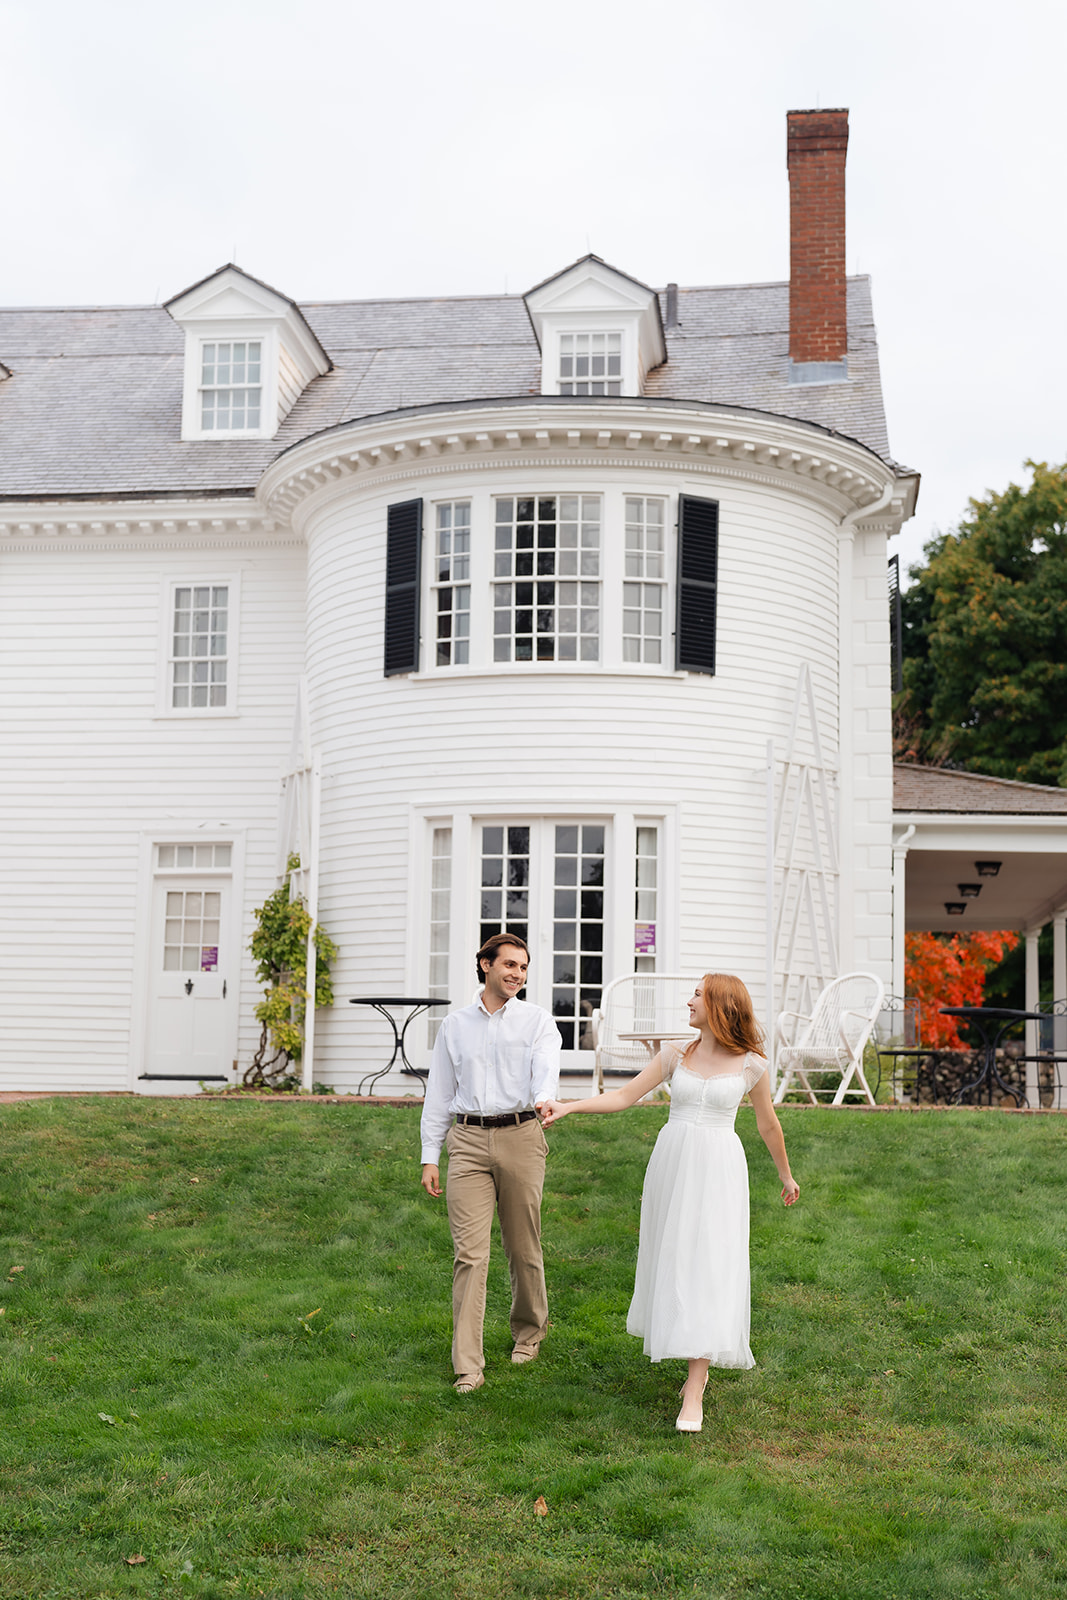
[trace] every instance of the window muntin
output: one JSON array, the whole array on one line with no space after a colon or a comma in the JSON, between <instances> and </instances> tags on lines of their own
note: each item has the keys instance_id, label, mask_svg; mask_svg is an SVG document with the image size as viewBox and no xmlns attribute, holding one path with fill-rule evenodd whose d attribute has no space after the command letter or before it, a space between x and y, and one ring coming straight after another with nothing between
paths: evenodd
<instances>
[{"instance_id":1,"label":"window muntin","mask_svg":"<svg viewBox=\"0 0 1067 1600\"><path fill-rule=\"evenodd\" d=\"M656 664L662 663L665 559L665 502L657 498L627 497L625 504L625 547L623 597L623 661ZM634 579L655 580L639 582Z\"/></svg>"},{"instance_id":2,"label":"window muntin","mask_svg":"<svg viewBox=\"0 0 1067 1600\"><path fill-rule=\"evenodd\" d=\"M262 386L262 341L213 341L204 343L201 350L201 427L203 431L244 431L259 430L261 423Z\"/></svg>"},{"instance_id":3,"label":"window muntin","mask_svg":"<svg viewBox=\"0 0 1067 1600\"><path fill-rule=\"evenodd\" d=\"M441 666L470 664L470 567L471 507L469 501L442 502L436 506L434 588L436 592L436 665Z\"/></svg>"},{"instance_id":4,"label":"window muntin","mask_svg":"<svg viewBox=\"0 0 1067 1600\"><path fill-rule=\"evenodd\" d=\"M536 927L547 923L551 914L553 932L551 966L536 961L532 976L540 1002L550 1006L561 1032L564 1050L592 1049L591 1016L600 1000L604 977L606 928L605 911L606 823L539 820L511 823L485 823L480 826L481 875L479 937L481 945L494 934L508 931L528 940L531 918Z\"/></svg>"},{"instance_id":5,"label":"window muntin","mask_svg":"<svg viewBox=\"0 0 1067 1600\"><path fill-rule=\"evenodd\" d=\"M601 999L605 942L605 826L601 824L565 824L554 826L553 984L552 1013L562 1034L564 1050L592 1048L591 1016Z\"/></svg>"},{"instance_id":6,"label":"window muntin","mask_svg":"<svg viewBox=\"0 0 1067 1600\"><path fill-rule=\"evenodd\" d=\"M528 941L530 905L530 869L531 829L529 825L483 825L479 934L480 946L496 933L511 932Z\"/></svg>"},{"instance_id":7,"label":"window muntin","mask_svg":"<svg viewBox=\"0 0 1067 1600\"><path fill-rule=\"evenodd\" d=\"M656 971L657 935L659 828L655 825L638 825L636 829L634 970L639 973Z\"/></svg>"},{"instance_id":8,"label":"window muntin","mask_svg":"<svg viewBox=\"0 0 1067 1600\"><path fill-rule=\"evenodd\" d=\"M228 623L229 591L227 584L175 587L170 667L171 693L171 709L224 709L227 704Z\"/></svg>"},{"instance_id":9,"label":"window muntin","mask_svg":"<svg viewBox=\"0 0 1067 1600\"><path fill-rule=\"evenodd\" d=\"M163 955L163 971L217 971L221 907L221 892L185 891L178 889L167 891Z\"/></svg>"},{"instance_id":10,"label":"window muntin","mask_svg":"<svg viewBox=\"0 0 1067 1600\"><path fill-rule=\"evenodd\" d=\"M599 661L600 611L599 576L600 571L601 499L596 495L540 495L496 499L494 577L515 579L510 582L493 582L494 633L493 661Z\"/></svg>"},{"instance_id":11,"label":"window muntin","mask_svg":"<svg viewBox=\"0 0 1067 1600\"><path fill-rule=\"evenodd\" d=\"M157 846L157 866L159 870L180 870L231 869L233 846L229 843L192 843L186 844L162 843Z\"/></svg>"},{"instance_id":12,"label":"window muntin","mask_svg":"<svg viewBox=\"0 0 1067 1600\"><path fill-rule=\"evenodd\" d=\"M433 828L431 858L429 980L428 996L448 1001L452 886L452 828L447 826ZM433 1046L443 1017L430 1016L428 1020L428 1045Z\"/></svg>"},{"instance_id":13,"label":"window muntin","mask_svg":"<svg viewBox=\"0 0 1067 1600\"><path fill-rule=\"evenodd\" d=\"M575 396L621 395L621 333L576 333L560 335L559 394Z\"/></svg>"}]
</instances>

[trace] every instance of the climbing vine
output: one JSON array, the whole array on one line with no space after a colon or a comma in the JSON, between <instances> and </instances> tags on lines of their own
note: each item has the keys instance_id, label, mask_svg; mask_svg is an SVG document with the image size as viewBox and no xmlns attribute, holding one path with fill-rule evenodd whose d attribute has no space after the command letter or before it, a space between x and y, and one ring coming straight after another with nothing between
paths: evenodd
<instances>
[{"instance_id":1,"label":"climbing vine","mask_svg":"<svg viewBox=\"0 0 1067 1600\"><path fill-rule=\"evenodd\" d=\"M262 1025L259 1046L243 1078L244 1088L290 1091L299 1087L298 1075L290 1069L302 1056L307 999L307 940L312 928L312 917L302 900L291 896L291 876L300 866L299 855L289 856L285 879L256 912L256 927L249 944L259 980L265 987L264 999L255 1007L255 1015ZM332 1005L333 995L330 963L338 952L320 923L314 927L313 939L316 952L315 1007Z\"/></svg>"}]
</instances>

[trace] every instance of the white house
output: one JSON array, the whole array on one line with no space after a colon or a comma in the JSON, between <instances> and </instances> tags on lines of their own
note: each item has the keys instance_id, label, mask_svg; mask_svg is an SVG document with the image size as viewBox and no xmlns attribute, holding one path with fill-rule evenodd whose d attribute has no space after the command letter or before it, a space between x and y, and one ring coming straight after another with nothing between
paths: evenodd
<instances>
[{"instance_id":1,"label":"white house","mask_svg":"<svg viewBox=\"0 0 1067 1600\"><path fill-rule=\"evenodd\" d=\"M386 1027L350 996L431 994L467 1003L479 939L506 926L527 933L533 953L529 995L554 1010L577 1068L603 981L633 969L739 971L764 1015L824 973L862 966L891 981L893 852L887 540L913 511L918 479L889 456L868 280L844 276L845 111L790 113L791 282L654 290L590 255L521 296L298 304L230 264L161 306L0 313L0 643L4 656L4 1034L0 1087L157 1090L246 1067L258 1038L248 935L288 845L300 837L319 914L338 946L335 1008L317 1016L314 1077L345 1092L384 1059ZM408 1036L412 1059L425 1060L429 1029L421 1021Z\"/></svg>"}]
</instances>

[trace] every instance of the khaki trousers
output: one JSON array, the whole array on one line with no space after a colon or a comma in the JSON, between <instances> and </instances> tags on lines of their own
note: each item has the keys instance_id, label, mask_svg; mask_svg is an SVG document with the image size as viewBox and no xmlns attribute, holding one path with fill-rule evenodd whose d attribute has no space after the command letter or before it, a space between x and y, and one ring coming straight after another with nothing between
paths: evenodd
<instances>
[{"instance_id":1,"label":"khaki trousers","mask_svg":"<svg viewBox=\"0 0 1067 1600\"><path fill-rule=\"evenodd\" d=\"M449 1159L446 1183L446 1201L454 1248L452 1362L455 1373L481 1373L484 1367L483 1330L493 1214L496 1208L509 1267L512 1291L510 1325L515 1345L537 1348L547 1328L547 1300L540 1235L540 1211L548 1143L536 1118L522 1124L492 1130L453 1124L445 1140Z\"/></svg>"}]
</instances>

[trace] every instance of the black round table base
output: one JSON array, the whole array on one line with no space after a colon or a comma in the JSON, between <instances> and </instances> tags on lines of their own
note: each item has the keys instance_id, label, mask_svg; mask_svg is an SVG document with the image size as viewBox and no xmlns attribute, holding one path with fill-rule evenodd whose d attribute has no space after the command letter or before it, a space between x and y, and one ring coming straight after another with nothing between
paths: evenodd
<instances>
[{"instance_id":1,"label":"black round table base","mask_svg":"<svg viewBox=\"0 0 1067 1600\"><path fill-rule=\"evenodd\" d=\"M394 1041L392 1055L384 1066L365 1074L358 1085L357 1094L361 1096L372 1094L377 1083L391 1071L399 1058L402 1064L400 1071L419 1080L424 1094L427 1071L413 1066L406 1055L405 1041L408 1028L413 1020L434 1006L449 1006L449 1000L438 998L389 996L385 997L352 997L348 1003L371 1007L390 1024ZM399 1027L390 1007L411 1008L403 1024Z\"/></svg>"}]
</instances>

